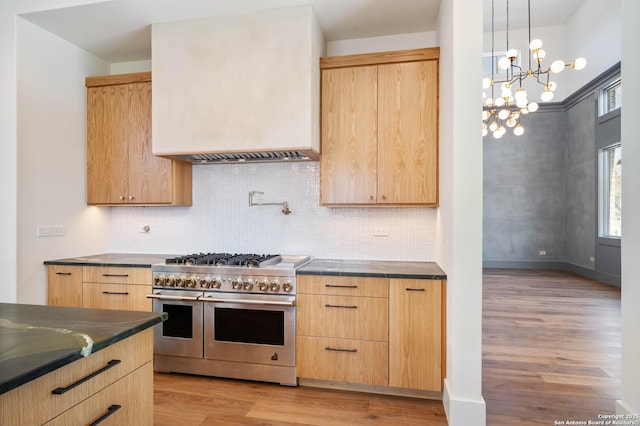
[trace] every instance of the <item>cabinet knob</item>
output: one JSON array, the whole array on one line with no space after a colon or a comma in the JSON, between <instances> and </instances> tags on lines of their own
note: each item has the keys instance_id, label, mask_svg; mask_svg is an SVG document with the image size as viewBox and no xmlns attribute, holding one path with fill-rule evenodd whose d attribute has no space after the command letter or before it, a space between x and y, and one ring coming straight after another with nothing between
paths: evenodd
<instances>
[{"instance_id":1,"label":"cabinet knob","mask_svg":"<svg viewBox=\"0 0 640 426\"><path fill-rule=\"evenodd\" d=\"M129 200L133 200L135 198L133 196L129 196L128 198Z\"/></svg>"},{"instance_id":2,"label":"cabinet knob","mask_svg":"<svg viewBox=\"0 0 640 426\"><path fill-rule=\"evenodd\" d=\"M123 200L126 198L123 196L119 196L119 200Z\"/></svg>"},{"instance_id":3,"label":"cabinet knob","mask_svg":"<svg viewBox=\"0 0 640 426\"><path fill-rule=\"evenodd\" d=\"M383 194L381 198L383 199L381 200L386 200L386 196L384 195Z\"/></svg>"},{"instance_id":4,"label":"cabinet knob","mask_svg":"<svg viewBox=\"0 0 640 426\"><path fill-rule=\"evenodd\" d=\"M368 199L372 201L373 199L374 201L374 196L373 195L369 195Z\"/></svg>"}]
</instances>

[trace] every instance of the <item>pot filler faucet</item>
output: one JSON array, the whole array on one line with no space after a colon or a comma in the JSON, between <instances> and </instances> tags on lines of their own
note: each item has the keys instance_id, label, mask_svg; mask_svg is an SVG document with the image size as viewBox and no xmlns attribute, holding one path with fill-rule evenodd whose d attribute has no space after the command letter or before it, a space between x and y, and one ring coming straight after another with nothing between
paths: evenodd
<instances>
[{"instance_id":1,"label":"pot filler faucet","mask_svg":"<svg viewBox=\"0 0 640 426\"><path fill-rule=\"evenodd\" d=\"M254 203L253 198L255 194L264 194L264 192L258 191L250 191L249 194L249 207L255 206L259 206L276 205L282 206L282 208L281 212L286 215L289 215L292 211L289 209L288 204L286 201L280 202L281 203L273 202L266 203L264 202L255 202Z\"/></svg>"}]
</instances>

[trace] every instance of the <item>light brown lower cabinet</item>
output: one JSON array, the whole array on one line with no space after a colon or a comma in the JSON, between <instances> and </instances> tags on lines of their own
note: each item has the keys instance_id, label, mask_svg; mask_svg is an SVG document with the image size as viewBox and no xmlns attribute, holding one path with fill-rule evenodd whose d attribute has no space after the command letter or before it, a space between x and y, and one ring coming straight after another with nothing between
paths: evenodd
<instances>
[{"instance_id":1,"label":"light brown lower cabinet","mask_svg":"<svg viewBox=\"0 0 640 426\"><path fill-rule=\"evenodd\" d=\"M153 425L153 330L149 328L86 357L66 365L6 393L0 395L0 424L5 425L76 425L93 424L103 416L109 415L109 421L104 424L133 425ZM112 409L112 414L108 408L114 405L120 406L118 410Z\"/></svg>"},{"instance_id":2,"label":"light brown lower cabinet","mask_svg":"<svg viewBox=\"0 0 640 426\"><path fill-rule=\"evenodd\" d=\"M445 281L418 279L346 277L299 275L297 279L296 342L297 362L297 374L300 379L337 382L360 385L375 385L378 392L381 388L431 392L437 396L443 387L444 374L445 322Z\"/></svg>"},{"instance_id":3,"label":"light brown lower cabinet","mask_svg":"<svg viewBox=\"0 0 640 426\"><path fill-rule=\"evenodd\" d=\"M345 339L335 339L305 336L297 337L297 357L305 362L298 361L298 376L324 380L383 386L388 385L388 370L387 366L388 354L388 342Z\"/></svg>"},{"instance_id":4,"label":"light brown lower cabinet","mask_svg":"<svg viewBox=\"0 0 640 426\"><path fill-rule=\"evenodd\" d=\"M441 391L443 384L442 331L443 327L441 302L442 298L442 281L434 280L390 279L389 307L389 327L391 331L389 341L389 386L395 387L435 391Z\"/></svg>"},{"instance_id":5,"label":"light brown lower cabinet","mask_svg":"<svg viewBox=\"0 0 640 426\"><path fill-rule=\"evenodd\" d=\"M151 361L116 382L110 385L81 403L68 410L45 425L50 426L67 426L73 424L94 424L99 421L110 421L105 424L124 425L153 425L153 410L152 399L147 395L153 395L153 367Z\"/></svg>"},{"instance_id":6,"label":"light brown lower cabinet","mask_svg":"<svg viewBox=\"0 0 640 426\"><path fill-rule=\"evenodd\" d=\"M152 301L145 296L152 290L152 273L150 268L89 266L48 265L48 289L47 304L55 306L65 306L101 309L111 309L145 311L152 312Z\"/></svg>"},{"instance_id":7,"label":"light brown lower cabinet","mask_svg":"<svg viewBox=\"0 0 640 426\"><path fill-rule=\"evenodd\" d=\"M93 283L83 283L83 307L89 308L106 309L131 310L142 311L151 311L151 306L152 302L145 296L151 292L151 286L141 285L113 284Z\"/></svg>"},{"instance_id":8,"label":"light brown lower cabinet","mask_svg":"<svg viewBox=\"0 0 640 426\"><path fill-rule=\"evenodd\" d=\"M48 265L47 270L48 287L47 302L48 305L72 307L81 307L83 302L83 266L55 265Z\"/></svg>"}]
</instances>

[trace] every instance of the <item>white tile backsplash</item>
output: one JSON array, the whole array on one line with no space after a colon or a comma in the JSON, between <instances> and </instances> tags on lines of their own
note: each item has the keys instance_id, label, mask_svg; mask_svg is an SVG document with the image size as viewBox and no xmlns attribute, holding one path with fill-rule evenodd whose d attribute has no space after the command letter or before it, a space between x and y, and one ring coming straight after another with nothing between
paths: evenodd
<instances>
[{"instance_id":1,"label":"white tile backsplash","mask_svg":"<svg viewBox=\"0 0 640 426\"><path fill-rule=\"evenodd\" d=\"M201 165L193 167L193 205L189 207L110 207L112 232L111 251L148 253L239 252L302 254L323 258L434 261L435 219L437 210L433 208L389 207L367 208L331 208L319 206L319 162L300 162L295 163L246 164L240 165ZM254 202L288 202L292 214L282 215L280 206L248 206L249 191L261 191L265 194L256 194ZM389 237L373 236L376 227L386 227L389 231ZM152 229L147 234L142 229L146 224Z\"/></svg>"}]
</instances>

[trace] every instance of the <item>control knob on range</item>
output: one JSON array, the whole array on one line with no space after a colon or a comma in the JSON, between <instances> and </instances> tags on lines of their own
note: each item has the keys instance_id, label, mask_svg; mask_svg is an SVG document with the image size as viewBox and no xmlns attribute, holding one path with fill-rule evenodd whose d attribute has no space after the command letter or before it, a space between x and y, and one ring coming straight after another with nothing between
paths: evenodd
<instances>
[{"instance_id":1,"label":"control knob on range","mask_svg":"<svg viewBox=\"0 0 640 426\"><path fill-rule=\"evenodd\" d=\"M199 283L201 288L209 288L211 285L211 279L207 277L199 277L198 280Z\"/></svg>"},{"instance_id":2,"label":"control knob on range","mask_svg":"<svg viewBox=\"0 0 640 426\"><path fill-rule=\"evenodd\" d=\"M186 282L186 277L184 276L179 276L176 281L176 286L180 287L184 287Z\"/></svg>"},{"instance_id":3,"label":"control knob on range","mask_svg":"<svg viewBox=\"0 0 640 426\"><path fill-rule=\"evenodd\" d=\"M232 281L232 288L235 289L241 289L243 285L243 281L241 278L237 278Z\"/></svg>"},{"instance_id":4,"label":"control knob on range","mask_svg":"<svg viewBox=\"0 0 640 426\"><path fill-rule=\"evenodd\" d=\"M282 284L282 290L286 292L291 292L293 288L292 283L289 279Z\"/></svg>"},{"instance_id":5,"label":"control knob on range","mask_svg":"<svg viewBox=\"0 0 640 426\"><path fill-rule=\"evenodd\" d=\"M280 288L280 283L277 279L270 282L270 290L274 292L277 292Z\"/></svg>"},{"instance_id":6,"label":"control knob on range","mask_svg":"<svg viewBox=\"0 0 640 426\"><path fill-rule=\"evenodd\" d=\"M252 290L255 282L253 279L246 279L245 281L244 279L243 288L246 290Z\"/></svg>"},{"instance_id":7,"label":"control knob on range","mask_svg":"<svg viewBox=\"0 0 640 426\"><path fill-rule=\"evenodd\" d=\"M155 277L154 280L155 285L162 286L164 287L166 278L162 275L159 275Z\"/></svg>"},{"instance_id":8,"label":"control knob on range","mask_svg":"<svg viewBox=\"0 0 640 426\"><path fill-rule=\"evenodd\" d=\"M176 280L174 276L170 275L171 276L168 276L165 282L165 285L168 286L175 286Z\"/></svg>"},{"instance_id":9,"label":"control knob on range","mask_svg":"<svg viewBox=\"0 0 640 426\"><path fill-rule=\"evenodd\" d=\"M192 288L196 286L196 277L188 277L186 281L186 286Z\"/></svg>"},{"instance_id":10,"label":"control knob on range","mask_svg":"<svg viewBox=\"0 0 640 426\"><path fill-rule=\"evenodd\" d=\"M263 279L258 282L258 289L261 291L267 291L269 287L269 283L268 280L264 279Z\"/></svg>"},{"instance_id":11,"label":"control knob on range","mask_svg":"<svg viewBox=\"0 0 640 426\"><path fill-rule=\"evenodd\" d=\"M211 287L214 288L218 289L221 287L222 283L223 282L219 279L221 278L213 278L211 282Z\"/></svg>"}]
</instances>

